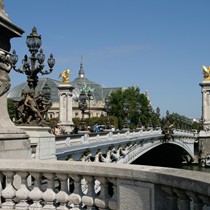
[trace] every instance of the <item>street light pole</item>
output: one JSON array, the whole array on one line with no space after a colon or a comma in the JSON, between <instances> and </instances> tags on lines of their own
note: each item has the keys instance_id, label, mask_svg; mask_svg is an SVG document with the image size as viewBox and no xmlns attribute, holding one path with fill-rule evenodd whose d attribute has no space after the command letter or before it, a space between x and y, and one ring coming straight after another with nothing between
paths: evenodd
<instances>
[{"instance_id":1,"label":"street light pole","mask_svg":"<svg viewBox=\"0 0 210 210\"><path fill-rule=\"evenodd\" d=\"M107 114L107 118L106 127L108 129L110 129L110 123L109 114L112 108L112 106L110 104L110 100L107 96L107 98L105 98L105 104L104 109Z\"/></svg>"},{"instance_id":2,"label":"street light pole","mask_svg":"<svg viewBox=\"0 0 210 210\"><path fill-rule=\"evenodd\" d=\"M140 120L141 112L141 106L139 102L137 105L137 107L138 119L137 128L141 128L142 127L141 118Z\"/></svg>"},{"instance_id":3,"label":"street light pole","mask_svg":"<svg viewBox=\"0 0 210 210\"><path fill-rule=\"evenodd\" d=\"M88 96L89 108L89 127L90 125L90 119L91 115L90 108L90 102L92 94L92 93L89 89L87 95Z\"/></svg>"},{"instance_id":4,"label":"street light pole","mask_svg":"<svg viewBox=\"0 0 210 210\"><path fill-rule=\"evenodd\" d=\"M16 64L18 60L18 55L17 55L15 50L13 50L13 52L10 57L10 58L12 62L12 67L15 71L20 73L24 73L27 75L27 79L28 85L31 90L35 90L36 87L38 82L38 73L40 73L43 75L50 74L53 70L53 68L55 64L55 59L53 58L53 54L50 54L50 56L48 59L49 70L43 70L44 68L45 54L43 54L43 50L42 47L37 55L37 53L42 44L41 35L39 35L38 36L36 27L34 26L31 34L27 36L26 42L27 46L28 47L31 54L30 58L26 55L25 55L23 60L22 61L22 69L18 69L16 68ZM38 65L37 63L38 60Z\"/></svg>"},{"instance_id":5,"label":"street light pole","mask_svg":"<svg viewBox=\"0 0 210 210\"><path fill-rule=\"evenodd\" d=\"M32 56L27 57L29 56L25 55L22 61L22 68L16 68L16 64L18 61L18 56L15 50L11 53L10 58L12 64L12 68L17 72L25 74L27 77L27 81L29 90L22 90L21 102L19 100L17 109L18 113L18 118L16 123L21 124L32 124L34 125L41 124L39 125L48 124L44 119L50 107L50 99L49 94L50 91L48 87L47 93L40 92L38 96L35 96L35 90L37 86L38 82L38 74L40 73L43 75L50 74L53 70L55 63L55 59L53 58L53 54L51 54L47 61L48 62L49 70L44 70L44 66L45 56L41 48L38 54L38 51L42 44L41 35L38 35L36 27L33 27L31 34L27 36L26 43L29 50ZM41 106L44 110L39 110Z\"/></svg>"},{"instance_id":6,"label":"street light pole","mask_svg":"<svg viewBox=\"0 0 210 210\"><path fill-rule=\"evenodd\" d=\"M81 127L80 129L83 131L87 129L86 128L84 117L84 113L87 108L86 97L86 95L84 91L81 91L80 95L79 96L79 108L82 112Z\"/></svg>"},{"instance_id":7,"label":"street light pole","mask_svg":"<svg viewBox=\"0 0 210 210\"><path fill-rule=\"evenodd\" d=\"M124 122L124 129L129 129L128 120L130 105L130 103L126 101L123 103L124 108L123 109L125 117Z\"/></svg>"}]
</instances>

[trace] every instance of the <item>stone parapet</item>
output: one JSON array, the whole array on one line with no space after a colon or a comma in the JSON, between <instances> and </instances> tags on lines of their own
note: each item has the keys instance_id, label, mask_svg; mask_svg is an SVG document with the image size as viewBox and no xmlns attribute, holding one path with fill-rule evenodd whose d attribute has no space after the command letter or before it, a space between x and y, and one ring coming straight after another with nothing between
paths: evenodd
<instances>
[{"instance_id":1,"label":"stone parapet","mask_svg":"<svg viewBox=\"0 0 210 210\"><path fill-rule=\"evenodd\" d=\"M20 128L27 133L29 137L32 150L32 158L36 159L45 160L56 159L55 152L55 136L49 132L50 130L50 128L49 127L31 126L19 126L19 128Z\"/></svg>"},{"instance_id":2,"label":"stone parapet","mask_svg":"<svg viewBox=\"0 0 210 210\"><path fill-rule=\"evenodd\" d=\"M0 205L0 209L49 209L72 209L77 210L85 208L90 209L133 210L155 210L190 209L190 205L194 209L200 210L203 209L210 209L209 202L209 196L210 174L202 172L191 171L169 168L122 164L98 163L55 161L27 160L0 160L0 181L1 179L0 194L3 202ZM20 182L13 182L15 176Z\"/></svg>"}]
</instances>

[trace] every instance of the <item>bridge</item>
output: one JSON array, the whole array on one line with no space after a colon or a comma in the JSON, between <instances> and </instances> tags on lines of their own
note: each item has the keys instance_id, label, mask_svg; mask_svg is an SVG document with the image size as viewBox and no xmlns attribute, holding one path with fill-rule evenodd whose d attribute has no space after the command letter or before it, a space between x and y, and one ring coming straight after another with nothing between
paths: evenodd
<instances>
[{"instance_id":1,"label":"bridge","mask_svg":"<svg viewBox=\"0 0 210 210\"><path fill-rule=\"evenodd\" d=\"M172 135L168 137L162 133L161 129L154 129L142 130L143 129L135 131L113 132L107 132L95 134L89 134L66 136L56 136L56 155L58 160L71 160L91 162L121 163L128 163L147 164L146 160L150 159L150 161L159 159L159 161L165 162L170 161L177 162L181 162L184 160L188 162L192 162L194 158L194 145L197 140L197 136L193 133L185 131L178 130L174 130Z\"/></svg>"}]
</instances>

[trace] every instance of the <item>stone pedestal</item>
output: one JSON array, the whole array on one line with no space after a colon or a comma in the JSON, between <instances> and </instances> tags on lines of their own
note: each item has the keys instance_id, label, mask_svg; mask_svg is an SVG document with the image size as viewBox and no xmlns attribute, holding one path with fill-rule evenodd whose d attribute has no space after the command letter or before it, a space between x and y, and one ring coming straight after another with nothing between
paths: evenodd
<instances>
[{"instance_id":1,"label":"stone pedestal","mask_svg":"<svg viewBox=\"0 0 210 210\"><path fill-rule=\"evenodd\" d=\"M72 120L72 92L74 88L74 87L69 84L60 84L62 85L58 86L59 94L59 121L61 125L65 128L68 133L70 133L72 130L74 126L74 124Z\"/></svg>"},{"instance_id":2,"label":"stone pedestal","mask_svg":"<svg viewBox=\"0 0 210 210\"><path fill-rule=\"evenodd\" d=\"M9 117L7 106L7 96L6 92L8 91L10 84L9 71L10 73L11 66L7 59L2 59L1 57L0 62L0 159L31 159L31 151L29 138L27 134L22 130L17 128L12 122ZM15 25L10 21L8 16L4 10L4 1L0 0L0 32L1 30L0 39L0 51L5 53L5 56L8 56L8 51L9 53L11 47L10 44L10 39L14 37L20 37L24 31Z\"/></svg>"},{"instance_id":3,"label":"stone pedestal","mask_svg":"<svg viewBox=\"0 0 210 210\"><path fill-rule=\"evenodd\" d=\"M0 99L0 107L1 111L0 118L0 158L3 159L9 158L12 159L30 159L31 157L31 152L29 136L22 130L16 127L10 119L9 116L7 109L7 98L5 93Z\"/></svg>"},{"instance_id":4,"label":"stone pedestal","mask_svg":"<svg viewBox=\"0 0 210 210\"><path fill-rule=\"evenodd\" d=\"M31 126L19 126L19 128L20 128L26 132L29 135L31 144L32 152L32 158L42 160L51 160L56 159L56 152L55 137L53 134L49 133L50 128L49 127Z\"/></svg>"},{"instance_id":5,"label":"stone pedestal","mask_svg":"<svg viewBox=\"0 0 210 210\"><path fill-rule=\"evenodd\" d=\"M210 132L210 81L207 80L207 81L204 80L200 85L202 88L201 93L202 91L202 112L203 128L205 130L209 130Z\"/></svg>"},{"instance_id":6,"label":"stone pedestal","mask_svg":"<svg viewBox=\"0 0 210 210\"><path fill-rule=\"evenodd\" d=\"M199 162L205 161L206 155L210 153L210 80L206 79L208 80L204 80L200 85L202 89L201 91L202 95L202 113L203 131L202 129L199 133Z\"/></svg>"}]
</instances>

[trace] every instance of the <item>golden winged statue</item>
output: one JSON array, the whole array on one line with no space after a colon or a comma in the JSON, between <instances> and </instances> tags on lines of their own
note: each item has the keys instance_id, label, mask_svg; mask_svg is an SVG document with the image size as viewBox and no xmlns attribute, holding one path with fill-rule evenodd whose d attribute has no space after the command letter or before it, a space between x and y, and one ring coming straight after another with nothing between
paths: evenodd
<instances>
[{"instance_id":1,"label":"golden winged statue","mask_svg":"<svg viewBox=\"0 0 210 210\"><path fill-rule=\"evenodd\" d=\"M61 76L62 80L62 84L69 84L69 83L70 69L66 69L68 70L64 70L61 74L60 72L59 79Z\"/></svg>"},{"instance_id":2,"label":"golden winged statue","mask_svg":"<svg viewBox=\"0 0 210 210\"><path fill-rule=\"evenodd\" d=\"M203 71L204 80L210 80L210 65L209 67L205 67L207 66L202 65Z\"/></svg>"}]
</instances>

